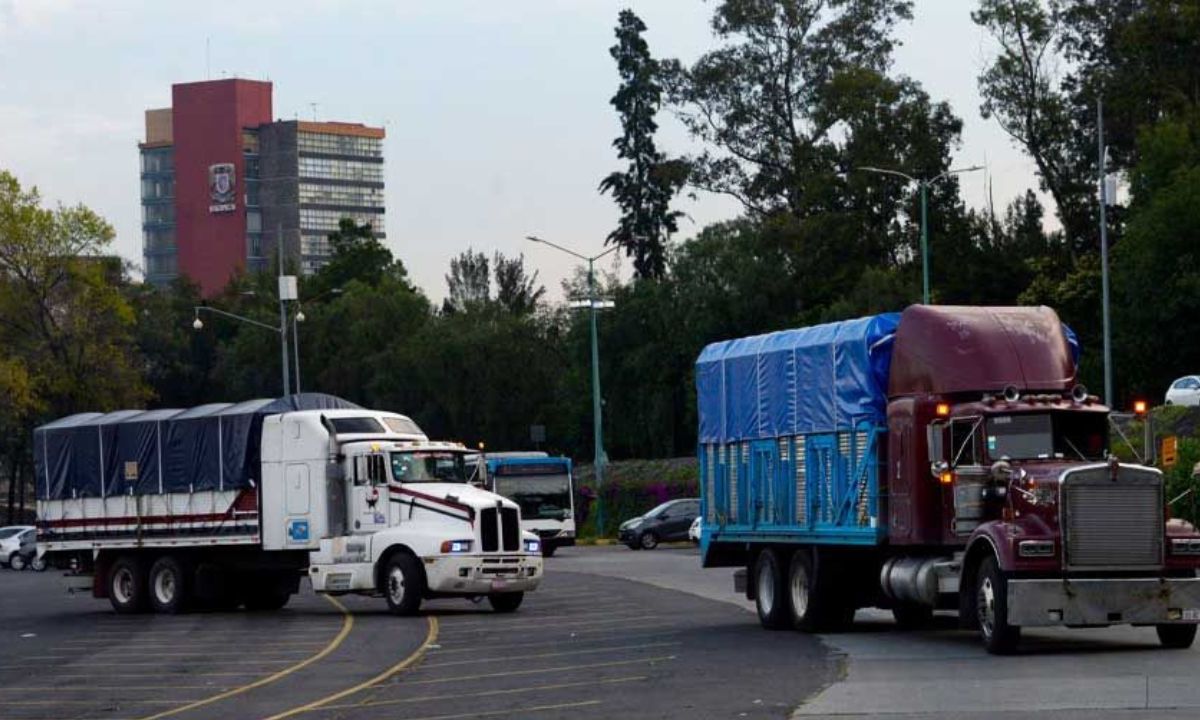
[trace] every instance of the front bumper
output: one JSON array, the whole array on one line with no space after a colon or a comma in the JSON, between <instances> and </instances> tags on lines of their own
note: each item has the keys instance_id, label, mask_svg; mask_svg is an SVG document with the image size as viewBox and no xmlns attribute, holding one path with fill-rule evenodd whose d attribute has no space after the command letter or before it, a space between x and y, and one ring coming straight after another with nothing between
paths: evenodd
<instances>
[{"instance_id":1,"label":"front bumper","mask_svg":"<svg viewBox=\"0 0 1200 720\"><path fill-rule=\"evenodd\" d=\"M439 594L479 595L500 592L522 592L536 590L544 574L543 560L540 554L506 553L491 555L440 555L423 558L429 592Z\"/></svg>"},{"instance_id":2,"label":"front bumper","mask_svg":"<svg viewBox=\"0 0 1200 720\"><path fill-rule=\"evenodd\" d=\"M1008 623L1019 626L1090 626L1120 624L1200 624L1200 578L1141 578L1061 579L1012 579L1008 581L1007 599Z\"/></svg>"},{"instance_id":3,"label":"front bumper","mask_svg":"<svg viewBox=\"0 0 1200 720\"><path fill-rule=\"evenodd\" d=\"M618 541L624 544L634 543L638 542L640 531L640 526L620 528L618 532Z\"/></svg>"}]
</instances>

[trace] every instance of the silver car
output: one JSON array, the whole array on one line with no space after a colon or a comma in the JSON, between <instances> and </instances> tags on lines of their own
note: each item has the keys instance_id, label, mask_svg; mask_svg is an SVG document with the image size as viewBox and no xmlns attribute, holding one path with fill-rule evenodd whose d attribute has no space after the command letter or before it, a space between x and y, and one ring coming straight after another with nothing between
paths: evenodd
<instances>
[{"instance_id":1,"label":"silver car","mask_svg":"<svg viewBox=\"0 0 1200 720\"><path fill-rule=\"evenodd\" d=\"M10 526L0 528L0 564L8 565L12 570L22 570L29 566L38 571L45 569L45 560L38 553L35 528L31 526Z\"/></svg>"}]
</instances>

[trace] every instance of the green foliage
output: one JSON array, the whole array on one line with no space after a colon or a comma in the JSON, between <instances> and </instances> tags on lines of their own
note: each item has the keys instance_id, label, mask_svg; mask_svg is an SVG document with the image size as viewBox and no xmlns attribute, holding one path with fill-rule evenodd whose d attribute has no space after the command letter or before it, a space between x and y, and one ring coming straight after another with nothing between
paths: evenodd
<instances>
[{"instance_id":1,"label":"green foliage","mask_svg":"<svg viewBox=\"0 0 1200 720\"><path fill-rule=\"evenodd\" d=\"M617 62L621 85L611 101L621 117L623 134L612 142L620 158L629 162L625 172L612 172L599 185L601 193L611 193L622 212L618 227L608 235L607 241L623 248L628 256L634 257L635 274L640 278L662 278L666 271L666 242L677 229L677 222L682 213L670 210L670 202L685 181L686 169L682 163L668 160L656 147L654 138L657 128L655 117L661 105L662 89L659 79L659 64L652 58L643 36L647 26L630 10L622 10L616 30L617 43L609 51Z\"/></svg>"},{"instance_id":2,"label":"green foliage","mask_svg":"<svg viewBox=\"0 0 1200 720\"><path fill-rule=\"evenodd\" d=\"M578 529L579 537L615 537L620 523L651 510L657 505L672 499L699 497L698 466L694 456L662 460L635 460L611 463L605 466L604 484L600 493L596 494L594 465L576 465L575 474L577 515L587 511ZM596 498L602 498L604 505L604 528L596 528Z\"/></svg>"}]
</instances>

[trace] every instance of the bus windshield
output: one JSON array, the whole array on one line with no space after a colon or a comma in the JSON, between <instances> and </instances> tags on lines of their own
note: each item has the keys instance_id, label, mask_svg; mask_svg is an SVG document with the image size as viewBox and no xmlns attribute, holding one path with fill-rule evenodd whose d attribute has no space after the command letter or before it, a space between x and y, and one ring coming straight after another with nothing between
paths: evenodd
<instances>
[{"instance_id":1,"label":"bus windshield","mask_svg":"<svg viewBox=\"0 0 1200 720\"><path fill-rule=\"evenodd\" d=\"M522 519L548 519L561 520L569 518L572 514L570 479L567 474L550 475L525 476L517 475L500 475L495 478L495 485L497 493L512 500L520 506Z\"/></svg>"},{"instance_id":2,"label":"bus windshield","mask_svg":"<svg viewBox=\"0 0 1200 720\"><path fill-rule=\"evenodd\" d=\"M467 483L467 473L463 454L449 451L405 451L391 453L392 477L397 481L403 483L438 482Z\"/></svg>"}]
</instances>

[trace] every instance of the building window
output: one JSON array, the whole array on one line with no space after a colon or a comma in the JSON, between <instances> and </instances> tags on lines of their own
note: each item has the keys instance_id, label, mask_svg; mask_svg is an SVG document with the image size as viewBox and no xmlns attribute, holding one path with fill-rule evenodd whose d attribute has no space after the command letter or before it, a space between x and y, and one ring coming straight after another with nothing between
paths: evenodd
<instances>
[{"instance_id":1,"label":"building window","mask_svg":"<svg viewBox=\"0 0 1200 720\"><path fill-rule=\"evenodd\" d=\"M302 207L300 211L300 221L301 229L305 231L327 231L331 232L337 230L342 219L350 219L359 225L369 224L376 235L383 234L385 230L383 213L369 213L307 208Z\"/></svg>"},{"instance_id":2,"label":"building window","mask_svg":"<svg viewBox=\"0 0 1200 720\"><path fill-rule=\"evenodd\" d=\"M147 229L143 231L143 242L145 251L159 251L172 249L176 247L175 232L173 227L166 228Z\"/></svg>"},{"instance_id":3,"label":"building window","mask_svg":"<svg viewBox=\"0 0 1200 720\"><path fill-rule=\"evenodd\" d=\"M359 207L384 208L384 196L381 188L308 183L301 183L299 187L300 202L306 204L337 205Z\"/></svg>"},{"instance_id":4,"label":"building window","mask_svg":"<svg viewBox=\"0 0 1200 720\"><path fill-rule=\"evenodd\" d=\"M247 235L247 254L248 258L259 258L263 257L262 248L262 235L259 233L252 233Z\"/></svg>"},{"instance_id":5,"label":"building window","mask_svg":"<svg viewBox=\"0 0 1200 720\"><path fill-rule=\"evenodd\" d=\"M143 212L143 224L173 224L175 221L175 209L173 203L164 203L160 204L147 204L142 206Z\"/></svg>"},{"instance_id":6,"label":"building window","mask_svg":"<svg viewBox=\"0 0 1200 720\"><path fill-rule=\"evenodd\" d=\"M301 241L301 254L304 256L330 256L332 253L332 248L326 236L320 235L303 235Z\"/></svg>"},{"instance_id":7,"label":"building window","mask_svg":"<svg viewBox=\"0 0 1200 720\"><path fill-rule=\"evenodd\" d=\"M175 254L165 254L167 255L148 256L146 259L146 269L147 275L177 275L177 258Z\"/></svg>"},{"instance_id":8,"label":"building window","mask_svg":"<svg viewBox=\"0 0 1200 720\"><path fill-rule=\"evenodd\" d=\"M247 231L251 233L260 233L262 229L261 213L255 210L251 210L246 212Z\"/></svg>"},{"instance_id":9,"label":"building window","mask_svg":"<svg viewBox=\"0 0 1200 720\"><path fill-rule=\"evenodd\" d=\"M247 154L259 154L259 137L257 132L252 130L243 130L242 135L243 152Z\"/></svg>"},{"instance_id":10,"label":"building window","mask_svg":"<svg viewBox=\"0 0 1200 720\"><path fill-rule=\"evenodd\" d=\"M173 156L173 148L168 147L166 148L155 148L142 150L142 173L170 173L174 171Z\"/></svg>"},{"instance_id":11,"label":"building window","mask_svg":"<svg viewBox=\"0 0 1200 720\"><path fill-rule=\"evenodd\" d=\"M147 201L169 199L174 197L174 181L173 177L150 177L142 179L142 200Z\"/></svg>"},{"instance_id":12,"label":"building window","mask_svg":"<svg viewBox=\"0 0 1200 720\"><path fill-rule=\"evenodd\" d=\"M338 134L300 132L298 136L298 150L302 153L306 152L328 154L369 157L376 158L382 157L382 139Z\"/></svg>"},{"instance_id":13,"label":"building window","mask_svg":"<svg viewBox=\"0 0 1200 720\"><path fill-rule=\"evenodd\" d=\"M383 182L383 170L382 163L307 157L301 156L299 160L299 176L309 178L347 180L365 182Z\"/></svg>"}]
</instances>

